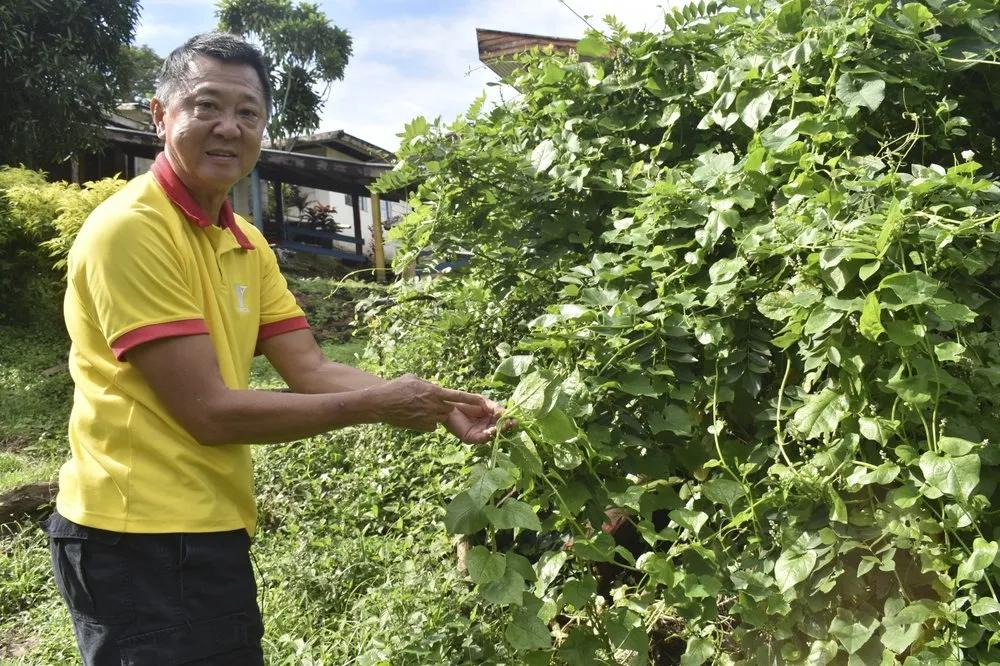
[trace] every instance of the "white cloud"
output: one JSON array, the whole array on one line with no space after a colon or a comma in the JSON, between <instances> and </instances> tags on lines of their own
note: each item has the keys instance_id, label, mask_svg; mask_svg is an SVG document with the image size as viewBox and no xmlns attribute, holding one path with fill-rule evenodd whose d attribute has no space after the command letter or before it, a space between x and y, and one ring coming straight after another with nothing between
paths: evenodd
<instances>
[{"instance_id":1,"label":"white cloud","mask_svg":"<svg viewBox=\"0 0 1000 666\"><path fill-rule=\"evenodd\" d=\"M572 38L581 37L587 28L586 24L558 0L467 0L458 11L443 17L416 16L386 17L347 27L354 38L354 54L349 63L344 80L335 84L323 114L322 130L341 129L389 149L398 148L397 136L405 122L418 115L430 117L441 116L448 120L462 113L496 76L479 62L475 31L476 27ZM603 15L614 14L631 29L658 29L662 27L663 5L676 5L678 0L622 0L618 2L603 0L567 0L574 10L599 28L604 28ZM490 88L492 100L496 98L501 88ZM347 5L355 0L336 0Z\"/></svg>"}]
</instances>

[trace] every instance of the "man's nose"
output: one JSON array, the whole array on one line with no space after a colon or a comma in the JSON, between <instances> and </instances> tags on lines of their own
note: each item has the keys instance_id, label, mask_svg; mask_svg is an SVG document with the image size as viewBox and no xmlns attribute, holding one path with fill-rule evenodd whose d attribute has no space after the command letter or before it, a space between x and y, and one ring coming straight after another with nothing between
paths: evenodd
<instances>
[{"instance_id":1,"label":"man's nose","mask_svg":"<svg viewBox=\"0 0 1000 666\"><path fill-rule=\"evenodd\" d=\"M240 131L237 116L233 113L224 113L220 118L213 128L215 133L224 138L238 138Z\"/></svg>"}]
</instances>

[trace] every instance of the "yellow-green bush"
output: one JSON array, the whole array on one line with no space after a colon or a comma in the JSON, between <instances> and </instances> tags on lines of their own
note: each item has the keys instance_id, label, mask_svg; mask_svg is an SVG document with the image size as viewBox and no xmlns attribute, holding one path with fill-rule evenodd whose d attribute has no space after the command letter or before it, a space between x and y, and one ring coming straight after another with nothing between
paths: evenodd
<instances>
[{"instance_id":1,"label":"yellow-green bush","mask_svg":"<svg viewBox=\"0 0 1000 666\"><path fill-rule=\"evenodd\" d=\"M62 267L77 232L90 212L102 201L118 190L125 182L115 177L86 183L82 186L64 182L46 182L44 173L15 167L0 167L0 290L4 295L0 308L0 321L16 321L52 311L62 290Z\"/></svg>"}]
</instances>

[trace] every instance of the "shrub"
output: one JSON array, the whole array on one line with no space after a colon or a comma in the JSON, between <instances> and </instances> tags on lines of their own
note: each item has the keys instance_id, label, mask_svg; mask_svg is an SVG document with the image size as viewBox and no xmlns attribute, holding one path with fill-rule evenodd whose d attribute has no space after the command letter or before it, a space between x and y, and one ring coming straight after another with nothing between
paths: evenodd
<instances>
[{"instance_id":1,"label":"shrub","mask_svg":"<svg viewBox=\"0 0 1000 666\"><path fill-rule=\"evenodd\" d=\"M116 178L85 183L82 187L65 182L47 183L43 173L20 168L0 167L0 287L5 295L0 311L0 321L15 321L43 313L53 315L62 291L63 274L57 269L64 268L67 254L83 221L98 204L120 188L125 182Z\"/></svg>"},{"instance_id":2,"label":"shrub","mask_svg":"<svg viewBox=\"0 0 1000 666\"><path fill-rule=\"evenodd\" d=\"M991 2L737 1L692 4L667 14L663 33L629 33L610 20L611 36L591 33L578 44L578 58L536 53L526 58L514 82L523 96L485 114L479 107L449 126L417 120L407 127L399 168L382 181L387 190L421 179L412 214L398 230L401 262L428 248L442 259L472 247L474 255L452 292L478 284L480 306L432 301L436 320L486 311L525 288L547 302L536 318L466 342L471 360L502 356L496 373L523 428L493 445L446 511L450 532L488 535L469 555L469 571L484 603L507 611L506 639L526 663L828 664L982 664L1000 661L1000 602L998 598L999 404L1000 196L995 102L1000 16ZM560 533L569 542L529 562L505 534ZM428 344L416 314L389 335L406 350ZM613 508L637 540L615 540L607 509Z\"/></svg>"}]
</instances>

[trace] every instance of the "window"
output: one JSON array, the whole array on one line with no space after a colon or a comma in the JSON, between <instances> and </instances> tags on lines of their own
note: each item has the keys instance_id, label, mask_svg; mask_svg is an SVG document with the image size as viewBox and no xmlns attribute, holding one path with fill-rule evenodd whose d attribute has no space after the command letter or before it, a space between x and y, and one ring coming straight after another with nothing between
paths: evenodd
<instances>
[{"instance_id":1,"label":"window","mask_svg":"<svg viewBox=\"0 0 1000 666\"><path fill-rule=\"evenodd\" d=\"M364 197L360 197L360 207L362 211L367 211L368 209L368 198Z\"/></svg>"},{"instance_id":2,"label":"window","mask_svg":"<svg viewBox=\"0 0 1000 666\"><path fill-rule=\"evenodd\" d=\"M352 197L349 193L344 195L345 199L345 204L348 206L352 206Z\"/></svg>"}]
</instances>

